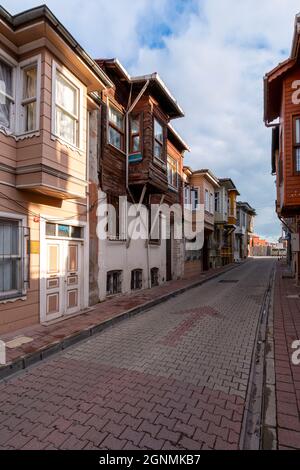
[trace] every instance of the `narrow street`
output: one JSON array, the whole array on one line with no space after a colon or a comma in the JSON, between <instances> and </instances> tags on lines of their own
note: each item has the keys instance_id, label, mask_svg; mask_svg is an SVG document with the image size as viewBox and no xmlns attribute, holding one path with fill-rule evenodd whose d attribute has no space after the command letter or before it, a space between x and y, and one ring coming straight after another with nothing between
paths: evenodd
<instances>
[{"instance_id":1,"label":"narrow street","mask_svg":"<svg viewBox=\"0 0 300 470\"><path fill-rule=\"evenodd\" d=\"M274 264L274 259L254 259L227 273L162 304L145 313L123 321L115 326L0 383L0 448L5 449L168 449L239 449L247 390L259 316Z\"/></svg>"}]
</instances>

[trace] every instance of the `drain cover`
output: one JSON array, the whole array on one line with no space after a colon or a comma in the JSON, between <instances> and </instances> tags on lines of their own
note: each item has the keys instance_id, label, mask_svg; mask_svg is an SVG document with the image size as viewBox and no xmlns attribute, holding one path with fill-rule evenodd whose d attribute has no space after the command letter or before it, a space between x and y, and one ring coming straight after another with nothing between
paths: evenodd
<instances>
[{"instance_id":1,"label":"drain cover","mask_svg":"<svg viewBox=\"0 0 300 470\"><path fill-rule=\"evenodd\" d=\"M233 280L229 279L227 280L220 280L219 283L237 283L240 281L238 280Z\"/></svg>"}]
</instances>

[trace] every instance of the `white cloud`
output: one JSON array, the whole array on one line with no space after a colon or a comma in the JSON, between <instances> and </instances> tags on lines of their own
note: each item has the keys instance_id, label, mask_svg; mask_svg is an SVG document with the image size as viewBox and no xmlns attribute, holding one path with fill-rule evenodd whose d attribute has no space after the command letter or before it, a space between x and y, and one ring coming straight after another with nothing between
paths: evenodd
<instances>
[{"instance_id":1,"label":"white cloud","mask_svg":"<svg viewBox=\"0 0 300 470\"><path fill-rule=\"evenodd\" d=\"M186 155L186 164L196 168L208 167L219 176L233 177L241 193L241 198L256 207L259 214L255 228L256 232L275 237L280 235L280 227L274 212L275 187L273 178L270 174L270 131L265 128L262 120L263 108L263 75L278 63L286 58L290 50L294 18L299 8L299 0L262 0L258 3L251 0L194 0L196 8L187 8L175 15L176 6L188 5L187 1L169 0L74 0L50 0L46 3L88 52L96 57L108 57L117 56L128 67L130 72L141 74L158 71L186 112L186 117L174 123L192 149L192 153ZM151 49L145 45L145 37L140 36L142 31L149 33L149 25L161 24L169 25L173 33L162 38L166 48ZM40 1L20 0L2 0L3 6L13 13L38 5ZM192 7L192 0L188 4Z\"/></svg>"}]
</instances>

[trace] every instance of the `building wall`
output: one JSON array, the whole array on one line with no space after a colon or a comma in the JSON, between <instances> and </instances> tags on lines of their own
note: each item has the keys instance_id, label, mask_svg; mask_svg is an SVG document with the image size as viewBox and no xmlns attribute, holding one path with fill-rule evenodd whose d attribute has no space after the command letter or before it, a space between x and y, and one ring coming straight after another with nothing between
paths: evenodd
<instances>
[{"instance_id":1,"label":"building wall","mask_svg":"<svg viewBox=\"0 0 300 470\"><path fill-rule=\"evenodd\" d=\"M23 226L30 228L30 283L23 296L0 301L0 333L11 331L40 322L40 276L44 274L40 270L40 255L45 256L41 251L43 241L40 237L41 225L45 223L45 219L50 221L67 220L86 223L87 217L86 179L86 135L87 96L84 82L80 84L82 92L80 115L81 143L79 150L75 150L54 136L52 132L52 71L54 60L66 72L66 67L61 64L54 54L45 48L41 48L16 58L15 53L10 54L19 62L29 57L39 55L41 68L41 80L38 92L38 99L40 107L39 129L31 134L15 137L7 135L4 131L0 131L0 217L5 217L6 213L12 215L17 219L23 217ZM84 261L83 270L87 270L88 256ZM0 50L5 48L0 43ZM75 80L80 76L79 71ZM66 197L70 199L61 199Z\"/></svg>"},{"instance_id":2,"label":"building wall","mask_svg":"<svg viewBox=\"0 0 300 470\"><path fill-rule=\"evenodd\" d=\"M135 269L143 269L143 288L147 288L151 287L148 273L151 268L159 268L159 284L164 283L166 279L166 241L162 239L159 245L149 245L147 249L146 242L147 232L144 226L141 224L141 239L128 241L122 241L116 240L112 241L108 239L102 240L99 237L98 246L99 279L98 284L100 302L107 297L106 290L106 285L107 273L111 271L118 270L122 270L122 293L131 293L131 271ZM106 194L99 190L98 196L99 200L105 202L106 198Z\"/></svg>"}]
</instances>

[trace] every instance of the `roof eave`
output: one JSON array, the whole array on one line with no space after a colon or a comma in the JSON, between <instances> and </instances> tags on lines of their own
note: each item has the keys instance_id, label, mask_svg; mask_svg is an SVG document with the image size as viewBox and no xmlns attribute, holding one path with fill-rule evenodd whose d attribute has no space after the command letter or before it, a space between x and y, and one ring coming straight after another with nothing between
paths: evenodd
<instances>
[{"instance_id":1,"label":"roof eave","mask_svg":"<svg viewBox=\"0 0 300 470\"><path fill-rule=\"evenodd\" d=\"M57 30L64 40L80 57L107 88L113 87L113 84L109 78L99 66L80 45L75 39L56 17L46 5L43 5L12 15L0 5L0 17L14 30L15 30L22 25L40 18L46 18L56 31Z\"/></svg>"}]
</instances>

